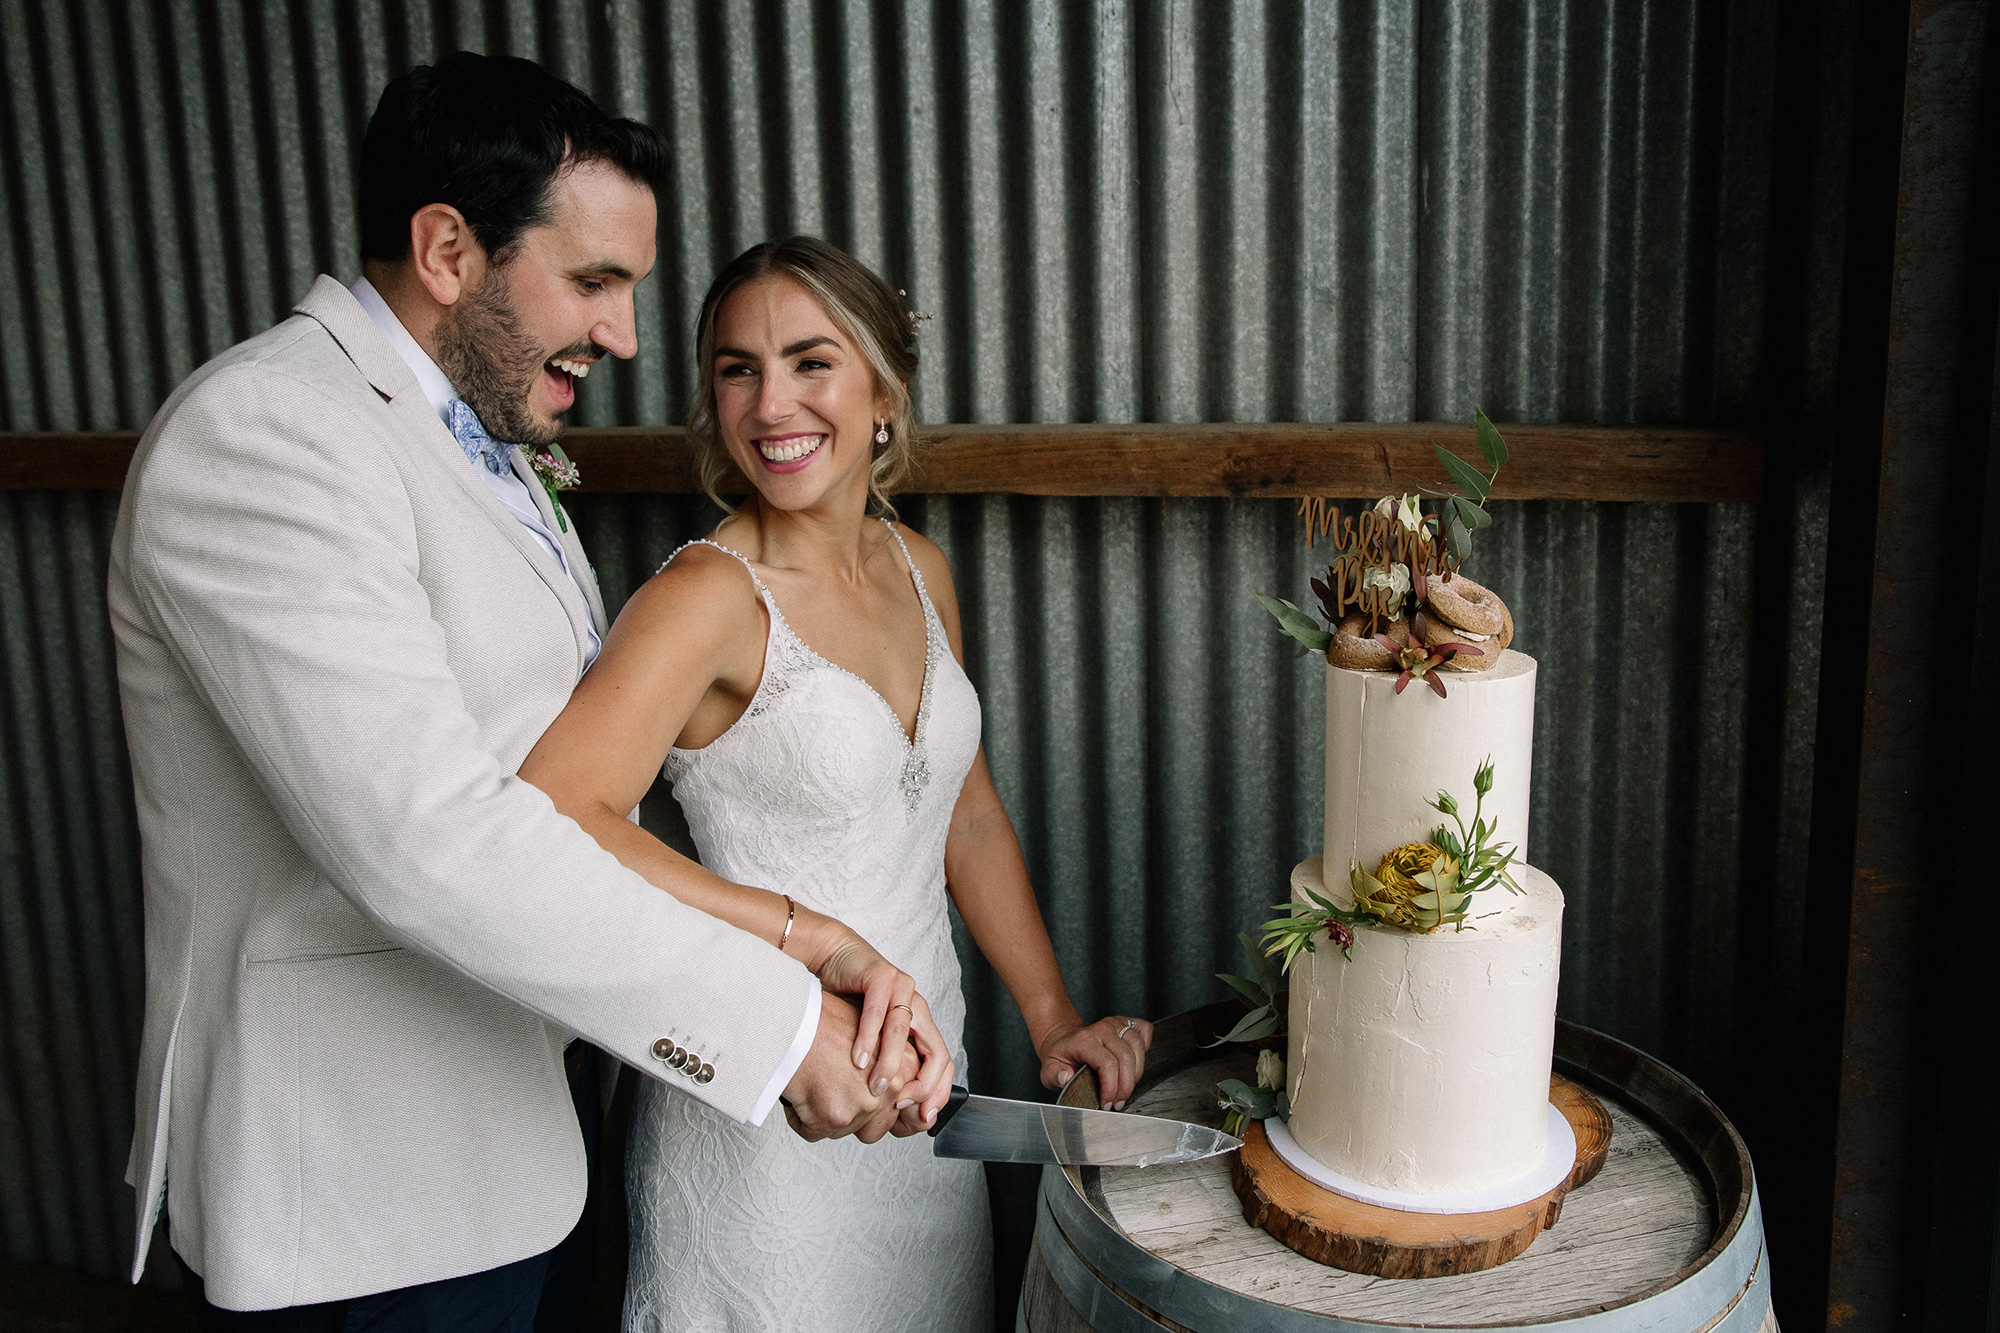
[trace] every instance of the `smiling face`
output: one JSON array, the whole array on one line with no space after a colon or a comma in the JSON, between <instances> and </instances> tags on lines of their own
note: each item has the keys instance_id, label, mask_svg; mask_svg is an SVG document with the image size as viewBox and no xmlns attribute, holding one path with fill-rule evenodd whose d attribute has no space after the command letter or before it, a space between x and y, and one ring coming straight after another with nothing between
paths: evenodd
<instances>
[{"instance_id":1,"label":"smiling face","mask_svg":"<svg viewBox=\"0 0 2000 1333\"><path fill-rule=\"evenodd\" d=\"M713 375L716 425L729 454L765 502L785 510L800 510L840 497L865 508L874 434L890 407L864 354L801 284L782 276L745 281L716 309Z\"/></svg>"},{"instance_id":2,"label":"smiling face","mask_svg":"<svg viewBox=\"0 0 2000 1333\"><path fill-rule=\"evenodd\" d=\"M656 207L651 190L604 163L586 162L560 174L551 187L549 223L528 229L506 262L488 266L479 285L448 307L436 330L436 352L440 367L495 439L538 445L554 442L563 428L561 417L575 402L575 384L606 353L628 359L638 351L632 293L655 262Z\"/></svg>"}]
</instances>

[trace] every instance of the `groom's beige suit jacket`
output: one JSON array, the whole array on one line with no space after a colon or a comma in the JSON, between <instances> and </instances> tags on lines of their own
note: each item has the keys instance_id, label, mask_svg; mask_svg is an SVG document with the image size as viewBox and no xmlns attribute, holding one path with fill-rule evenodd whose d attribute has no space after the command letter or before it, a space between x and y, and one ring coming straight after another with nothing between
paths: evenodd
<instances>
[{"instance_id":1,"label":"groom's beige suit jacket","mask_svg":"<svg viewBox=\"0 0 2000 1333\"><path fill-rule=\"evenodd\" d=\"M144 853L146 998L129 1177L139 1193L136 1280L164 1191L173 1243L224 1308L255 1309L318 1302L483 1270L552 1248L577 1219L586 1191L583 1150L560 1059L570 1032L737 1118L747 1117L793 1045L817 981L764 942L683 905L629 872L514 772L580 677L587 627L604 614L482 484L402 361L345 288L322 276L291 319L213 360L178 389L143 436L126 483L113 544L108 590ZM713 1078L700 1084L650 1054L661 1038L697 1054ZM565 538L573 568L588 568L572 530Z\"/></svg>"}]
</instances>

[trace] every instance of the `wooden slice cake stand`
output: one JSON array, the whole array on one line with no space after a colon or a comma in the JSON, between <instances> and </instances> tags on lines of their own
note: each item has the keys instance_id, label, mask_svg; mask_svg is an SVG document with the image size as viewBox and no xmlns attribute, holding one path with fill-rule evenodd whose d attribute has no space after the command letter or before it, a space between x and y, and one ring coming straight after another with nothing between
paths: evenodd
<instances>
[{"instance_id":1,"label":"wooden slice cake stand","mask_svg":"<svg viewBox=\"0 0 2000 1333\"><path fill-rule=\"evenodd\" d=\"M1571 1124L1577 1140L1577 1159L1567 1179L1536 1199L1504 1209L1472 1214L1434 1214L1406 1212L1354 1200L1326 1190L1299 1175L1277 1154L1259 1121L1250 1125L1233 1167L1233 1182L1245 1218L1303 1256L1349 1272L1399 1278L1423 1278L1476 1272L1503 1264L1526 1250L1540 1231L1556 1225L1566 1193L1592 1179L1603 1165L1612 1132L1609 1114L1595 1096L1561 1076L1552 1076L1550 1100Z\"/></svg>"}]
</instances>

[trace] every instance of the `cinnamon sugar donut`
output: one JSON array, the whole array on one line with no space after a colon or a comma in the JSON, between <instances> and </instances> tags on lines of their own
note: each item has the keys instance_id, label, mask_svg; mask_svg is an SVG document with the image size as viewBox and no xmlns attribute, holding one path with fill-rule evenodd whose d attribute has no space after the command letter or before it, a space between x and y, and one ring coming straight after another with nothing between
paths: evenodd
<instances>
[{"instance_id":1,"label":"cinnamon sugar donut","mask_svg":"<svg viewBox=\"0 0 2000 1333\"><path fill-rule=\"evenodd\" d=\"M1424 616L1424 638L1427 646L1432 647L1457 641L1479 650L1479 655L1458 654L1443 665L1445 669L1462 672L1475 672L1487 670L1497 665L1501 654L1509 645L1514 635L1514 627L1511 615L1504 603L1489 592L1485 594L1499 610L1500 626L1498 633L1486 635L1456 627L1433 615ZM1455 582L1469 582L1461 579Z\"/></svg>"},{"instance_id":2,"label":"cinnamon sugar donut","mask_svg":"<svg viewBox=\"0 0 2000 1333\"><path fill-rule=\"evenodd\" d=\"M1500 634L1506 612L1501 600L1487 588L1461 575L1455 575L1448 581L1437 579L1427 580L1426 597L1427 607L1432 617L1460 630L1484 636Z\"/></svg>"},{"instance_id":3,"label":"cinnamon sugar donut","mask_svg":"<svg viewBox=\"0 0 2000 1333\"><path fill-rule=\"evenodd\" d=\"M1341 619L1325 652L1329 665L1362 670L1387 670L1398 666L1396 655L1374 638L1366 635L1367 617L1359 613L1353 613ZM1382 631L1398 643L1407 643L1409 635L1408 623L1398 618L1387 623Z\"/></svg>"}]
</instances>

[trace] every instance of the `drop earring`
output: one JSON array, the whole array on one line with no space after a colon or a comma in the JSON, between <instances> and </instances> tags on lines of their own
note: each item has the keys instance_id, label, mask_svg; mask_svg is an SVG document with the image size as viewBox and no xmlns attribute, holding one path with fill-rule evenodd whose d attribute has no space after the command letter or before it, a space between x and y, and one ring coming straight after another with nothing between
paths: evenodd
<instances>
[{"instance_id":1,"label":"drop earring","mask_svg":"<svg viewBox=\"0 0 2000 1333\"><path fill-rule=\"evenodd\" d=\"M889 437L889 433L886 423L878 423L878 429L874 437L875 443L879 445L887 444Z\"/></svg>"}]
</instances>

